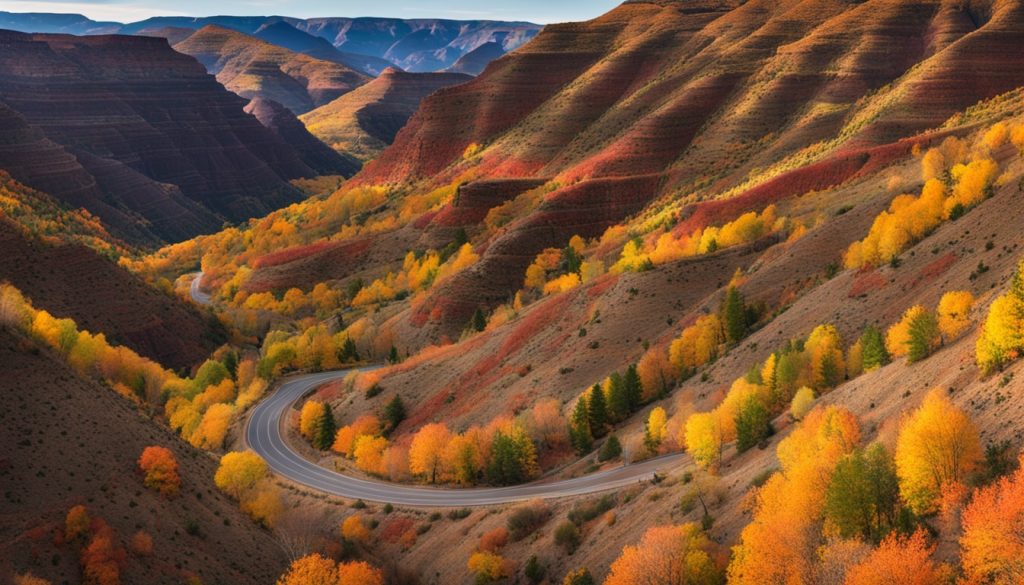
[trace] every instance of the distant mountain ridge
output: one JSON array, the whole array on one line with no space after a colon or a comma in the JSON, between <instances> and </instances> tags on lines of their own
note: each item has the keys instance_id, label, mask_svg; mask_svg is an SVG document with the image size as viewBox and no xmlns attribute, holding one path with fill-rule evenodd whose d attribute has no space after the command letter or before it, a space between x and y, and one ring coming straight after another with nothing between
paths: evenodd
<instances>
[{"instance_id":1,"label":"distant mountain ridge","mask_svg":"<svg viewBox=\"0 0 1024 585\"><path fill-rule=\"evenodd\" d=\"M211 24L253 35L275 44L319 58L338 62L375 76L390 63L406 71L419 72L438 71L454 65L459 58L488 43L498 43L503 54L519 47L534 37L542 29L541 25L525 22L473 20L322 17L305 19L277 16L230 16L192 17L163 16L132 23L98 22L76 14L34 13L16 13L0 11L0 28L26 32L66 33L80 35L103 34L145 34L149 31L170 27L174 28L199 29ZM340 54L332 56L326 49L331 46ZM314 39L324 39L325 44L316 43Z\"/></svg>"}]
</instances>

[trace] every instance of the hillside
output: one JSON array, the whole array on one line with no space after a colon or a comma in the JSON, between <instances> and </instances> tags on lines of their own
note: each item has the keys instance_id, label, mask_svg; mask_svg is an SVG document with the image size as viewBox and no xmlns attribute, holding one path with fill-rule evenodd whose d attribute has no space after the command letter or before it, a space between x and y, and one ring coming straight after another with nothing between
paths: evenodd
<instances>
[{"instance_id":1,"label":"hillside","mask_svg":"<svg viewBox=\"0 0 1024 585\"><path fill-rule=\"evenodd\" d=\"M63 541L65 517L73 506L83 504L90 516L102 519L115 530L115 545L126 548L137 531L145 531L153 540L150 554L129 553L121 570L122 582L179 584L194 577L208 583L271 583L288 563L279 545L213 486L214 462L144 416L135 407L109 389L78 377L74 370L34 343L0 326L0 357L7 370L0 385L3 454L0 458L0 487L5 495L0 505L0 578L9 583L12 573L31 572L54 583L82 583L77 544ZM136 463L144 448L153 444L171 449L179 463L182 486L180 495L169 499L144 486Z\"/></svg>"},{"instance_id":2,"label":"hillside","mask_svg":"<svg viewBox=\"0 0 1024 585\"><path fill-rule=\"evenodd\" d=\"M241 110L246 102L220 85L194 60L170 49L165 40L145 37L30 35L0 30L0 38L7 48L0 56L0 100L4 105L0 121L7 129L2 150L3 168L18 180L50 194L75 207L84 207L105 221L119 235L135 241L173 241L210 231L228 221L241 221L298 200L302 195L286 181L316 175L286 144Z\"/></svg>"},{"instance_id":3,"label":"hillside","mask_svg":"<svg viewBox=\"0 0 1024 585\"><path fill-rule=\"evenodd\" d=\"M208 24L174 46L175 50L195 58L228 89L245 98L261 97L279 102L297 115L324 104L352 90L368 81L368 77L340 64L313 58L266 42L233 30Z\"/></svg>"},{"instance_id":4,"label":"hillside","mask_svg":"<svg viewBox=\"0 0 1024 585\"><path fill-rule=\"evenodd\" d=\"M395 136L417 109L422 99L440 89L468 81L471 77L457 73L407 73L389 67L371 82L331 102L301 116L302 121L310 132L339 152L349 153L363 160L372 159L394 141Z\"/></svg>"},{"instance_id":5,"label":"hillside","mask_svg":"<svg viewBox=\"0 0 1024 585\"><path fill-rule=\"evenodd\" d=\"M394 65L388 60L370 55L365 55L340 51L324 38L315 36L299 30L283 20L267 22L254 32L253 36L275 45L319 59L340 63L356 71L373 76L377 76L387 68Z\"/></svg>"}]
</instances>

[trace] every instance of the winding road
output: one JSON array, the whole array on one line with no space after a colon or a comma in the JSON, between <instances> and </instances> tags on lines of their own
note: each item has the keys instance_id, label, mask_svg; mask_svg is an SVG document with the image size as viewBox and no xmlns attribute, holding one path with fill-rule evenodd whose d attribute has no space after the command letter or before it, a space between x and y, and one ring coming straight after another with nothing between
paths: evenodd
<instances>
[{"instance_id":1,"label":"winding road","mask_svg":"<svg viewBox=\"0 0 1024 585\"><path fill-rule=\"evenodd\" d=\"M656 472L678 465L686 459L681 452L564 480L536 482L514 486L487 488L435 488L410 486L353 477L324 468L306 459L290 446L283 433L289 413L297 402L323 384L346 376L353 370L341 370L300 376L285 381L271 394L251 410L244 429L244 440L248 447L264 458L273 471L299 484L339 497L418 507L463 507L492 505L536 499L564 498L617 489L651 480ZM193 300L200 304L209 304L209 296L198 290L199 273L191 286Z\"/></svg>"}]
</instances>

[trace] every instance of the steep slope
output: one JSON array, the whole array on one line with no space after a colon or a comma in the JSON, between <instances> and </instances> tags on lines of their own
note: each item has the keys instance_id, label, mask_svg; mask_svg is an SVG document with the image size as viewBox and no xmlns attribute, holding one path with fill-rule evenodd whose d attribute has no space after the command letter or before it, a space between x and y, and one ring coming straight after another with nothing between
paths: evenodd
<instances>
[{"instance_id":1,"label":"steep slope","mask_svg":"<svg viewBox=\"0 0 1024 585\"><path fill-rule=\"evenodd\" d=\"M139 529L148 533L153 540L152 555L128 554L122 573L122 582L180 584L195 576L207 583L271 583L288 563L280 546L213 485L215 460L192 448L142 414L112 390L83 379L48 351L0 326L0 358L6 369L0 385L0 441L5 447L0 459L0 489L5 495L0 504L0 578L9 583L12 573L31 572L54 583L82 583L76 544L63 542L64 519L71 507L83 504L91 516L101 518L116 531L115 545L125 546ZM172 449L180 466L182 488L179 496L169 499L144 486L136 463L143 449L154 444Z\"/></svg>"},{"instance_id":2,"label":"steep slope","mask_svg":"<svg viewBox=\"0 0 1024 585\"><path fill-rule=\"evenodd\" d=\"M337 152L313 136L293 114L283 106L271 100L255 96L246 107L245 111L254 116L264 125L297 151L301 157L303 162L318 173L324 175L341 175L347 177L354 175L362 165L359 161L344 151Z\"/></svg>"},{"instance_id":3,"label":"steep slope","mask_svg":"<svg viewBox=\"0 0 1024 585\"><path fill-rule=\"evenodd\" d=\"M83 327L94 332L103 332L112 341L123 344L169 367L189 369L204 360L225 338L219 324L177 298L158 292L101 255L105 250L120 245L84 218L80 222L85 229L79 229L55 201L44 194L29 190L0 173L0 194L6 203L0 209L0 280L9 282L34 299L38 307L61 317L70 317ZM8 207L8 201L20 201L16 207ZM33 233L47 229L49 233Z\"/></svg>"},{"instance_id":4,"label":"steep slope","mask_svg":"<svg viewBox=\"0 0 1024 585\"><path fill-rule=\"evenodd\" d=\"M368 77L338 63L313 58L236 31L214 25L208 25L174 46L175 50L194 57L228 89L245 98L260 97L273 100L283 105L298 115L330 101L365 83Z\"/></svg>"},{"instance_id":5,"label":"steep slope","mask_svg":"<svg viewBox=\"0 0 1024 585\"><path fill-rule=\"evenodd\" d=\"M363 160L371 159L392 143L396 135L417 109L422 99L440 89L468 81L471 77L457 73L407 73L389 67L375 80L329 103L303 115L301 119L311 133L340 152L350 153Z\"/></svg>"},{"instance_id":6,"label":"steep slope","mask_svg":"<svg viewBox=\"0 0 1024 585\"><path fill-rule=\"evenodd\" d=\"M169 44L173 45L185 40L190 36L195 33L195 29L180 27L167 26L165 27L155 27L142 29L134 33L140 36L148 36L166 38Z\"/></svg>"},{"instance_id":7,"label":"steep slope","mask_svg":"<svg viewBox=\"0 0 1024 585\"><path fill-rule=\"evenodd\" d=\"M658 200L654 209L692 217L685 230L706 221L701 200L731 198L734 211L750 210L778 198L843 182L872 157L877 165L900 151L883 145L935 126L959 110L1024 83L1024 54L1007 48L1024 42L1024 7L1018 2L977 3L963 9L939 3L878 0L852 4L791 0L783 3L756 0L738 6L730 3L630 2L591 22L548 26L534 41L493 64L474 81L429 96L392 145L354 180L362 184L391 184L425 179L434 186L469 174L480 178L521 177L553 178L558 189L544 197L543 204L487 244L482 265L450 282L438 295L453 306L447 334L453 335L481 299L508 298L506 275L521 275L529 259L545 246L561 246L575 233L589 238ZM473 144L485 146L469 161L462 155ZM454 309L459 290L469 291L462 309ZM879 58L891 52L900 59Z\"/></svg>"},{"instance_id":8,"label":"steep slope","mask_svg":"<svg viewBox=\"0 0 1024 585\"><path fill-rule=\"evenodd\" d=\"M462 73L475 76L480 74L490 62L502 56L505 52L499 43L493 41L484 44L463 55L453 64L444 70L455 73Z\"/></svg>"},{"instance_id":9,"label":"steep slope","mask_svg":"<svg viewBox=\"0 0 1024 585\"><path fill-rule=\"evenodd\" d=\"M7 114L5 124L21 127L21 139L53 154L53 163L14 158L7 170L29 184L91 210L117 227L125 215L135 217L136 228L158 238L171 240L209 230L215 220L241 221L298 200L302 195L286 181L315 175L286 144L241 110L246 102L222 88L196 61L170 49L165 40L148 37L31 35L2 31L0 41L6 48L0 54L0 101L25 120ZM52 149L50 141L65 148L64 152ZM84 167L91 180L76 167Z\"/></svg>"},{"instance_id":10,"label":"steep slope","mask_svg":"<svg viewBox=\"0 0 1024 585\"><path fill-rule=\"evenodd\" d=\"M373 76L377 76L387 68L393 66L391 62L381 58L368 55L344 52L337 49L324 38L311 35L292 26L283 20L273 22L269 21L254 32L253 36L272 44L319 59L342 64L356 71Z\"/></svg>"}]
</instances>

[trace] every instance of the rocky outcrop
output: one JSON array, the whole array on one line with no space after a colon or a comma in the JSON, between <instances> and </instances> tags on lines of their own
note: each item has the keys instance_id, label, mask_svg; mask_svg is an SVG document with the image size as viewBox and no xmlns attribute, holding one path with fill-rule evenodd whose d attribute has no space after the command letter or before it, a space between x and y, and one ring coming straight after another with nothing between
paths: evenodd
<instances>
[{"instance_id":1,"label":"rocky outcrop","mask_svg":"<svg viewBox=\"0 0 1024 585\"><path fill-rule=\"evenodd\" d=\"M300 117L311 133L327 144L339 151L349 153L363 160L368 160L374 157L393 141L398 132L407 122L419 106L422 99L440 89L463 83L471 79L468 75L456 73L410 73L388 68L376 79L360 88Z\"/></svg>"},{"instance_id":2,"label":"rocky outcrop","mask_svg":"<svg viewBox=\"0 0 1024 585\"><path fill-rule=\"evenodd\" d=\"M335 151L309 133L303 124L287 109L272 100L256 97L246 106L245 111L253 115L264 125L297 151L303 162L318 173L325 175L340 175L351 178L361 167L360 161L347 153Z\"/></svg>"},{"instance_id":3,"label":"rocky outcrop","mask_svg":"<svg viewBox=\"0 0 1024 585\"><path fill-rule=\"evenodd\" d=\"M300 158L296 151L242 110L246 101L225 90L193 59L171 50L164 39L120 36L73 37L0 31L0 122L7 131L0 143L0 166L30 186L57 196L72 206L83 207L105 220L120 234L134 241L177 240L215 229L225 221L242 221L299 200L302 196L287 180L317 175Z\"/></svg>"},{"instance_id":4,"label":"rocky outcrop","mask_svg":"<svg viewBox=\"0 0 1024 585\"><path fill-rule=\"evenodd\" d=\"M261 97L275 101L286 107L297 115L327 103L369 81L369 77L338 63L314 58L233 30L209 24L174 46L175 50L194 57L228 89L245 98Z\"/></svg>"}]
</instances>

